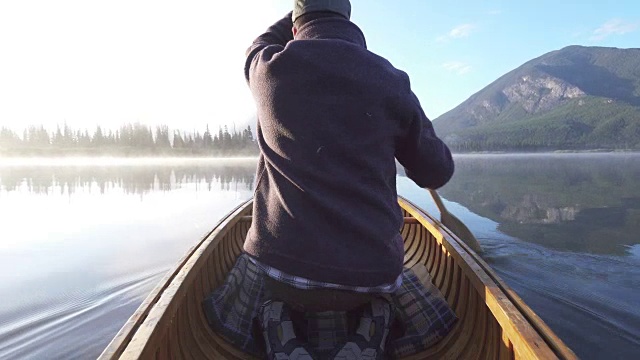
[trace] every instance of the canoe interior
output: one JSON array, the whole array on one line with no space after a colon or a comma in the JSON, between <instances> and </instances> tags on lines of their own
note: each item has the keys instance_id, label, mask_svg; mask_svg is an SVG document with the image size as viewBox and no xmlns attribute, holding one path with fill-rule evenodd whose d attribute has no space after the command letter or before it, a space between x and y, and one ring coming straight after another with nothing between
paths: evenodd
<instances>
[{"instance_id":1,"label":"canoe interior","mask_svg":"<svg viewBox=\"0 0 640 360\"><path fill-rule=\"evenodd\" d=\"M431 281L439 288L460 319L449 335L433 347L422 353L411 356L405 359L556 359L572 359L576 356L553 333L495 274L482 260L436 220L406 200L399 198L406 220L401 231L405 246L405 266L411 268L423 282ZM223 283L237 256L241 253L244 240L251 223L251 201L236 209L220 222L217 227L189 252L152 292L103 352L99 359L252 359L247 355L237 350L210 329L200 305L202 300Z\"/></svg>"}]
</instances>

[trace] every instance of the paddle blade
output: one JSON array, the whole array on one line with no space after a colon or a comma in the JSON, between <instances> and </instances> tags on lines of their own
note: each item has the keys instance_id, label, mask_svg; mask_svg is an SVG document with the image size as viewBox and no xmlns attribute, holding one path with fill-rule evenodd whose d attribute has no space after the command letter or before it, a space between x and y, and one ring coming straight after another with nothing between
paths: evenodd
<instances>
[{"instance_id":1,"label":"paddle blade","mask_svg":"<svg viewBox=\"0 0 640 360\"><path fill-rule=\"evenodd\" d=\"M449 213L445 212L441 212L441 220L442 224L452 231L459 238L468 246L477 253L482 253L482 247L477 239L466 225L459 219L453 215Z\"/></svg>"},{"instance_id":2,"label":"paddle blade","mask_svg":"<svg viewBox=\"0 0 640 360\"><path fill-rule=\"evenodd\" d=\"M441 214L441 223L450 230L468 246L477 253L481 253L482 249L480 243L467 226L463 222L448 211L438 193L432 189L428 189Z\"/></svg>"}]
</instances>

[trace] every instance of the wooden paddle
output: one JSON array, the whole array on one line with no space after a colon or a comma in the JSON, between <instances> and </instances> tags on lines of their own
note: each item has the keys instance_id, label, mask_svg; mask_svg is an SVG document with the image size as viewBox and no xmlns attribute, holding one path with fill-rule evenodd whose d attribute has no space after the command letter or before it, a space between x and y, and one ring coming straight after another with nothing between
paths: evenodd
<instances>
[{"instance_id":1,"label":"wooden paddle","mask_svg":"<svg viewBox=\"0 0 640 360\"><path fill-rule=\"evenodd\" d=\"M447 210L440 196L435 190L429 189L430 193L434 200L441 214L441 223L448 228L467 245L477 253L481 253L482 249L480 243L467 226L459 219Z\"/></svg>"}]
</instances>

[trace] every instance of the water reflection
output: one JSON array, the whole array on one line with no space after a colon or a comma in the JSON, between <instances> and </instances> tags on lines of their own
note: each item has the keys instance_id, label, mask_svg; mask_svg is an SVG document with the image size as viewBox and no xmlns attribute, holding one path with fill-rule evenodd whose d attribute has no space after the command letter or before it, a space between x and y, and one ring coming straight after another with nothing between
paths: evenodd
<instances>
[{"instance_id":1,"label":"water reflection","mask_svg":"<svg viewBox=\"0 0 640 360\"><path fill-rule=\"evenodd\" d=\"M21 166L12 165L0 167L0 191L8 192L21 191L44 195L63 194L72 194L80 190L97 189L101 195L116 188L120 189L126 194L144 194L156 191L171 191L182 187L186 184L199 184L205 186L203 190L212 191L214 186L219 186L220 190L242 189L252 190L255 170L255 161L217 162L184 165L174 164L167 164L159 166L149 166L142 163L125 166L118 165L74 166L35 166L31 165Z\"/></svg>"},{"instance_id":2,"label":"water reflection","mask_svg":"<svg viewBox=\"0 0 640 360\"><path fill-rule=\"evenodd\" d=\"M0 164L0 293L5 294L0 311L0 358L21 358L56 359L95 358L165 273L229 211L253 195L255 160L227 162L200 160L198 161L148 164L144 162L99 164Z\"/></svg>"},{"instance_id":3,"label":"water reflection","mask_svg":"<svg viewBox=\"0 0 640 360\"><path fill-rule=\"evenodd\" d=\"M555 158L496 157L492 155L457 158L458 170L451 184L443 189L443 195L468 196L445 202L447 208L469 226L479 239L484 251L482 257L553 330L581 359L635 359L640 351L640 299L640 248L637 231L631 228L628 234L620 223L610 225L607 221L626 206L605 207L607 203L599 203L595 209L601 219L592 225L584 223L584 217L594 211L590 202L582 200L575 207L555 200L553 195L563 192L556 190L551 195L543 191L545 182L552 181L541 176L536 180L508 181L510 176L531 176L524 161L535 161L540 170L559 161ZM432 213L436 208L431 203L429 195L406 178L400 178L397 183L400 193ZM582 226L601 227L615 235L595 237L586 245L581 233L575 234L570 226L578 227ZM554 236L554 243L536 244L541 231ZM605 249L602 254L579 252L566 252L572 247L580 249ZM636 246L621 246L616 237L632 239L636 236ZM560 171L562 167L550 166L550 179ZM545 211L521 211L534 206ZM623 256L612 255L608 243L613 243L614 252ZM528 228L543 229L537 233L526 232ZM484 180L483 176L494 176L493 182ZM601 199L601 194L587 194ZM518 237L505 235L506 230ZM517 190L517 185L529 187ZM635 185L625 181L621 185ZM484 212L482 217L474 212ZM606 214L612 208L613 214ZM521 209L516 211L503 209Z\"/></svg>"},{"instance_id":4,"label":"water reflection","mask_svg":"<svg viewBox=\"0 0 640 360\"><path fill-rule=\"evenodd\" d=\"M640 155L617 155L613 154L585 155L552 155L551 156L519 155L459 156L456 160L456 173L452 181L441 190L443 196L467 207L472 211L499 223L499 229L508 234L527 241L562 250L608 254L625 254L630 246L640 243L640 169Z\"/></svg>"}]
</instances>

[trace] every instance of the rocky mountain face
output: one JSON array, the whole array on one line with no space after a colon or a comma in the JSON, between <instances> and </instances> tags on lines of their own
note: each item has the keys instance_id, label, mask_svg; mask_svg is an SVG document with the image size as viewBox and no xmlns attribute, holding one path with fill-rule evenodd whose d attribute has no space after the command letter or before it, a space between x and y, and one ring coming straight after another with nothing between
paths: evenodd
<instances>
[{"instance_id":1,"label":"rocky mountain face","mask_svg":"<svg viewBox=\"0 0 640 360\"><path fill-rule=\"evenodd\" d=\"M521 77L518 82L504 89L502 93L506 96L508 103L519 103L524 109L528 113L534 114L543 111L550 110L557 106L564 100L578 98L586 95L586 93L576 86L570 84L552 76L542 76L535 78L530 75Z\"/></svg>"},{"instance_id":2,"label":"rocky mountain face","mask_svg":"<svg viewBox=\"0 0 640 360\"><path fill-rule=\"evenodd\" d=\"M433 121L437 133L455 149L464 151L550 148L557 149L568 149L602 147L640 147L640 49L625 49L572 46L540 56L503 76L452 110Z\"/></svg>"}]
</instances>

